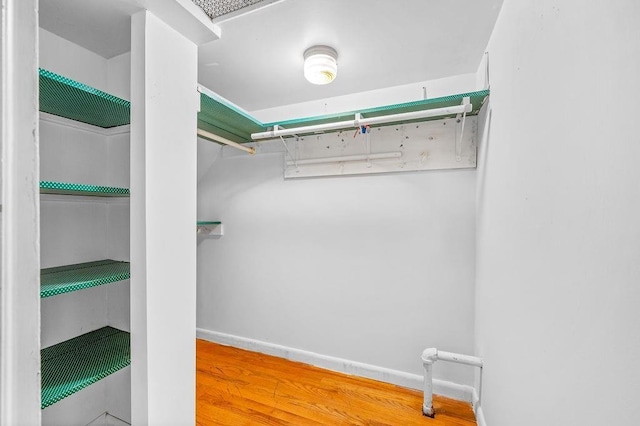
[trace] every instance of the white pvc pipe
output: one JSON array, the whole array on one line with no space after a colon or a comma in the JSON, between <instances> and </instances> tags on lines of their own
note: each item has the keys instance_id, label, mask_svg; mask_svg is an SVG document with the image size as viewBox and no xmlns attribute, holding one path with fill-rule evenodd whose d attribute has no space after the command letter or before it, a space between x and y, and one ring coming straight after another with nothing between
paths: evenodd
<instances>
[{"instance_id":1,"label":"white pvc pipe","mask_svg":"<svg viewBox=\"0 0 640 426\"><path fill-rule=\"evenodd\" d=\"M386 153L365 154L334 157L329 157L313 159L297 160L298 161L291 160L287 160L287 166L293 166L319 164L326 164L344 162L350 162L383 159L399 158L402 156L402 152L388 152Z\"/></svg>"},{"instance_id":2,"label":"white pvc pipe","mask_svg":"<svg viewBox=\"0 0 640 426\"><path fill-rule=\"evenodd\" d=\"M201 129L197 129L197 133L198 135L212 140L216 142L221 143L252 154L255 154L255 148L251 147L247 147L235 142L229 140L225 138L209 132Z\"/></svg>"},{"instance_id":3,"label":"white pvc pipe","mask_svg":"<svg viewBox=\"0 0 640 426\"><path fill-rule=\"evenodd\" d=\"M428 348L423 351L422 358L424 370L424 399L422 409L423 415L430 417L434 417L435 413L433 406L433 386L432 367L434 362L437 361L437 348Z\"/></svg>"},{"instance_id":4,"label":"white pvc pipe","mask_svg":"<svg viewBox=\"0 0 640 426\"><path fill-rule=\"evenodd\" d=\"M482 367L483 363L481 358L473 356L465 355L442 351L437 351L437 356L438 360L447 361L461 364L470 365L476 367Z\"/></svg>"},{"instance_id":5,"label":"white pvc pipe","mask_svg":"<svg viewBox=\"0 0 640 426\"><path fill-rule=\"evenodd\" d=\"M473 366L482 369L483 362L481 358L473 356L459 354L443 351L439 351L435 348L428 348L423 351L422 356L424 371L424 398L422 410L425 416L434 417L435 413L433 406L433 383L432 368L434 363L439 360L451 362ZM480 380L482 375L481 369ZM477 393L480 394L480 389Z\"/></svg>"},{"instance_id":6,"label":"white pvc pipe","mask_svg":"<svg viewBox=\"0 0 640 426\"><path fill-rule=\"evenodd\" d=\"M410 120L457 114L473 111L471 103L464 103L456 106L388 115L368 118L363 118L338 122L298 127L296 128L285 129L275 126L273 130L264 132L252 133L251 137L255 140L260 139L275 138L281 136L287 136L299 134L311 133L348 128L356 128L360 126L383 124L398 121Z\"/></svg>"}]
</instances>

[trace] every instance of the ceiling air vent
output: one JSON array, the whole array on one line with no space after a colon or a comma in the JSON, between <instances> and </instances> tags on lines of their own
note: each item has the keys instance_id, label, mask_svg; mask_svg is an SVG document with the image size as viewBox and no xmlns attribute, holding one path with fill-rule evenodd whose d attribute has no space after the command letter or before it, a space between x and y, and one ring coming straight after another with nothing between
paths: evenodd
<instances>
[{"instance_id":1,"label":"ceiling air vent","mask_svg":"<svg viewBox=\"0 0 640 426\"><path fill-rule=\"evenodd\" d=\"M203 9L203 10L212 20L219 17L262 2L265 0L192 0L196 5Z\"/></svg>"}]
</instances>

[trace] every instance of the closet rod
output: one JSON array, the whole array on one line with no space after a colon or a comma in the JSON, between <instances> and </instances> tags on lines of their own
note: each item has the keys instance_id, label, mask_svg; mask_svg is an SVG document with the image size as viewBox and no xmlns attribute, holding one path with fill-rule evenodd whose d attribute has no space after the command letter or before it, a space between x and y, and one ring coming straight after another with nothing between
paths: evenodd
<instances>
[{"instance_id":1,"label":"closet rod","mask_svg":"<svg viewBox=\"0 0 640 426\"><path fill-rule=\"evenodd\" d=\"M230 146L235 148L249 153L250 154L255 154L255 148L251 147L244 146L238 143L232 141L225 138L204 130L202 129L197 129L197 134L203 137L225 145Z\"/></svg>"},{"instance_id":2,"label":"closet rod","mask_svg":"<svg viewBox=\"0 0 640 426\"><path fill-rule=\"evenodd\" d=\"M263 139L302 134L349 128L357 128L361 126L391 123L426 118L467 113L472 111L472 107L469 97L465 97L462 104L456 106L433 109L366 118L359 118L360 114L356 114L355 119L331 123L312 125L286 129L276 125L272 130L264 132L254 133L251 134L252 139Z\"/></svg>"}]
</instances>

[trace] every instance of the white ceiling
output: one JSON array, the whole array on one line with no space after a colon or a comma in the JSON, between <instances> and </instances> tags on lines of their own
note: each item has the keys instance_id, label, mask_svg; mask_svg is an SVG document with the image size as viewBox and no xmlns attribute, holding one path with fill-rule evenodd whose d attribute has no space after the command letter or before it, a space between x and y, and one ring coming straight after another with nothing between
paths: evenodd
<instances>
[{"instance_id":1,"label":"white ceiling","mask_svg":"<svg viewBox=\"0 0 640 426\"><path fill-rule=\"evenodd\" d=\"M217 18L222 34L221 38L200 47L199 82L249 111L463 74L475 72L488 41L503 0L274 0L263 2L268 6L253 9L248 13ZM40 23L43 28L108 58L128 51L130 43L129 16L136 8L126 1L110 0L40 0ZM316 43L330 45L338 51L338 76L332 84L325 86L314 86L305 81L302 74L303 52Z\"/></svg>"}]
</instances>

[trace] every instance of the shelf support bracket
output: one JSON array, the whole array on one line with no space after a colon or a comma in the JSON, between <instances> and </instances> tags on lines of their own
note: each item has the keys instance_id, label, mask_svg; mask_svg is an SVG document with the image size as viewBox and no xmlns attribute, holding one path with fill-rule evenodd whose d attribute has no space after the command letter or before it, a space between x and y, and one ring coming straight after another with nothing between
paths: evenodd
<instances>
[{"instance_id":1,"label":"shelf support bracket","mask_svg":"<svg viewBox=\"0 0 640 426\"><path fill-rule=\"evenodd\" d=\"M229 146L246 152L253 155L256 151L254 147L247 147L240 144L232 141L225 138L202 129L197 129L197 134L207 139L213 140L215 142Z\"/></svg>"},{"instance_id":2,"label":"shelf support bracket","mask_svg":"<svg viewBox=\"0 0 640 426\"><path fill-rule=\"evenodd\" d=\"M466 121L467 105L470 105L470 97L464 97L462 101L461 105L465 107L462 114L462 121L460 135L455 141L456 161L461 162L461 157L462 141L464 133L465 121ZM458 123L460 120L460 113L458 113L456 117Z\"/></svg>"}]
</instances>

